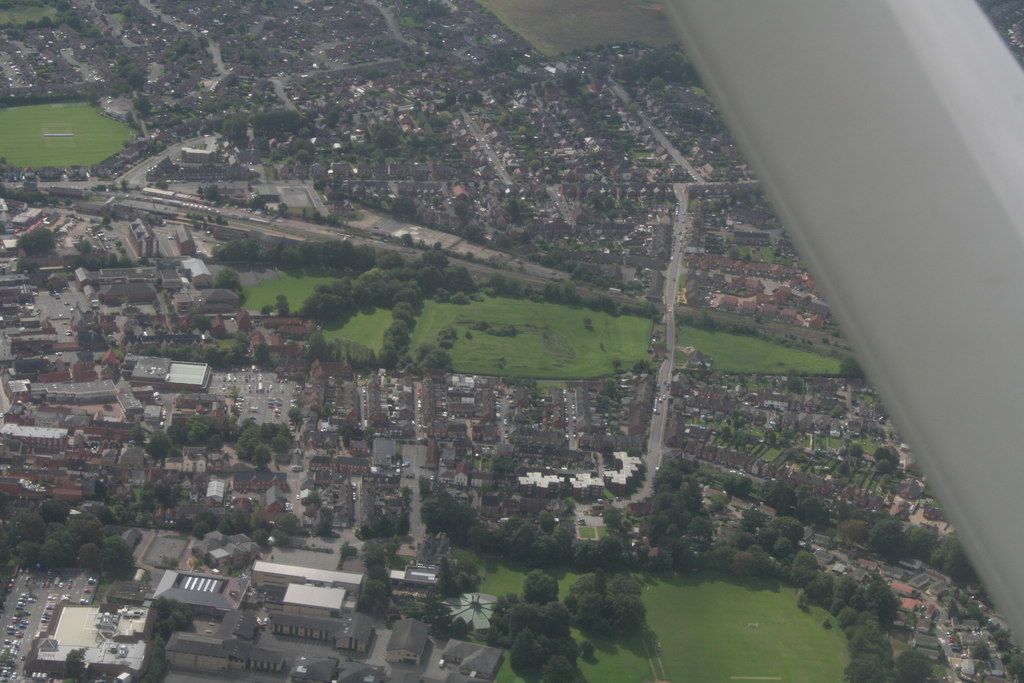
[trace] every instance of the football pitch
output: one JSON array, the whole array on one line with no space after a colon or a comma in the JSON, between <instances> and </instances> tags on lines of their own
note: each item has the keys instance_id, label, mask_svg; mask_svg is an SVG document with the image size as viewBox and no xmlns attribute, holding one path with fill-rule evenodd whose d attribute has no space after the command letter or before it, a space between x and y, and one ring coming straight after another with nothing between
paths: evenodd
<instances>
[{"instance_id":1,"label":"football pitch","mask_svg":"<svg viewBox=\"0 0 1024 683\"><path fill-rule=\"evenodd\" d=\"M671 681L697 681L713 683L747 680L774 680L789 683L825 683L842 681L847 658L846 637L834 622L831 629L823 628L827 613L817 607L804 612L797 608L796 590L751 579L744 581L707 575L656 580L645 587L643 599L648 611L648 623L658 640L656 652L651 653L656 669Z\"/></svg>"},{"instance_id":2,"label":"football pitch","mask_svg":"<svg viewBox=\"0 0 1024 683\"><path fill-rule=\"evenodd\" d=\"M0 154L9 164L31 168L77 166L89 166L100 162L119 151L132 136L130 128L125 124L103 116L98 108L85 103L63 103L0 108Z\"/></svg>"}]
</instances>

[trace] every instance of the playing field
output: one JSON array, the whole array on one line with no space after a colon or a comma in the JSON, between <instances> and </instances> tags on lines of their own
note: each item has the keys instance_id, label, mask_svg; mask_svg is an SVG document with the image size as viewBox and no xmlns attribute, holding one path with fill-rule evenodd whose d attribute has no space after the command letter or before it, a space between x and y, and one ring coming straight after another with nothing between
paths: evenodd
<instances>
[{"instance_id":1,"label":"playing field","mask_svg":"<svg viewBox=\"0 0 1024 683\"><path fill-rule=\"evenodd\" d=\"M837 626L826 630L821 624L828 614L816 607L805 613L797 607L796 590L755 581L741 581L715 576L647 579L643 594L648 624L655 635L654 642L644 639L641 634L628 634L616 639L590 638L596 647L595 661L579 661L580 669L589 683L642 683L653 680L665 680L674 683L731 683L735 681L777 681L781 683L840 683L847 660L846 638ZM498 683L524 683L524 679L516 675L506 661L497 677ZM504 587L513 583L506 567L499 566L496 573ZM573 631L579 641L586 636ZM491 580L491 574L486 574L484 582Z\"/></svg>"},{"instance_id":2,"label":"playing field","mask_svg":"<svg viewBox=\"0 0 1024 683\"><path fill-rule=\"evenodd\" d=\"M5 157L8 163L23 167L58 167L96 164L116 153L131 139L132 133L127 125L101 115L99 109L85 103L64 103L0 108L0 156Z\"/></svg>"},{"instance_id":3,"label":"playing field","mask_svg":"<svg viewBox=\"0 0 1024 683\"><path fill-rule=\"evenodd\" d=\"M821 624L828 614L816 607L805 613L798 608L795 589L778 588L753 580L742 582L718 577L698 576L675 579L660 579L646 587L643 595L648 614L648 623L660 642L660 658L667 680L718 683L745 680L779 681L786 683L829 683L842 681L847 658L846 638L839 628L825 629ZM643 680L639 672L635 679L614 679L625 683ZM610 679L587 677L593 683Z\"/></svg>"},{"instance_id":4,"label":"playing field","mask_svg":"<svg viewBox=\"0 0 1024 683\"><path fill-rule=\"evenodd\" d=\"M623 42L640 42L652 45L661 45L676 41L676 37L660 3L655 0L478 0L503 22L542 52L551 56L578 49Z\"/></svg>"},{"instance_id":5,"label":"playing field","mask_svg":"<svg viewBox=\"0 0 1024 683\"><path fill-rule=\"evenodd\" d=\"M717 331L713 332L693 327L679 326L676 344L680 347L692 346L713 359L712 369L720 372L737 373L830 375L840 371L840 360L809 351L787 347L755 336L741 335Z\"/></svg>"},{"instance_id":6,"label":"playing field","mask_svg":"<svg viewBox=\"0 0 1024 683\"><path fill-rule=\"evenodd\" d=\"M275 278L264 280L257 285L243 289L245 309L259 311L266 305L275 306L278 294L284 294L287 298L292 312L297 312L308 298L313 294L316 286L335 280L331 277L300 274L282 274Z\"/></svg>"},{"instance_id":7,"label":"playing field","mask_svg":"<svg viewBox=\"0 0 1024 683\"><path fill-rule=\"evenodd\" d=\"M616 371L615 360L624 371L637 361L649 359L647 350L652 328L651 320L631 316L614 317L605 313L562 305L504 298L490 298L463 305L426 302L412 335L411 348L413 352L425 343L436 343L439 331L452 326L458 333L458 339L450 350L455 370L459 372L516 377L551 378L585 378L605 375ZM497 335L501 327L514 329L515 335ZM489 325L489 332L479 329L481 322Z\"/></svg>"},{"instance_id":8,"label":"playing field","mask_svg":"<svg viewBox=\"0 0 1024 683\"><path fill-rule=\"evenodd\" d=\"M376 309L370 313L357 313L342 324L326 326L324 332L326 340L337 339L352 342L378 353L382 347L384 333L394 320L389 309Z\"/></svg>"}]
</instances>

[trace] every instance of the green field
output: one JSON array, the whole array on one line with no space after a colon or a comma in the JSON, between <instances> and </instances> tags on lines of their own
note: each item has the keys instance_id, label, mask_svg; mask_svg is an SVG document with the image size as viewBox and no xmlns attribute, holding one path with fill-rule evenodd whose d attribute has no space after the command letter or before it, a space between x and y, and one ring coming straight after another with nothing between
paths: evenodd
<instances>
[{"instance_id":1,"label":"green field","mask_svg":"<svg viewBox=\"0 0 1024 683\"><path fill-rule=\"evenodd\" d=\"M84 103L64 103L0 108L0 157L5 157L8 163L18 166L30 167L94 165L116 153L133 137L130 128L121 122L102 116L98 108ZM73 133L72 137L43 137L48 133Z\"/></svg>"},{"instance_id":2,"label":"green field","mask_svg":"<svg viewBox=\"0 0 1024 683\"><path fill-rule=\"evenodd\" d=\"M676 344L681 347L692 346L713 359L712 369L721 372L736 373L785 374L806 374L810 375L837 374L841 367L838 359L813 352L788 347L758 337L717 331L713 332L698 328L679 326Z\"/></svg>"},{"instance_id":3,"label":"green field","mask_svg":"<svg viewBox=\"0 0 1024 683\"><path fill-rule=\"evenodd\" d=\"M439 331L452 326L458 331L458 339L450 350L456 371L481 374L541 378L586 378L610 374L616 370L614 361L618 360L624 370L639 360L646 360L652 325L649 320L631 316L614 317L605 313L562 305L503 298L490 298L463 305L426 302L412 335L411 347L414 351L425 343L436 343ZM516 336L498 336L472 327L485 321L492 329L501 326L515 326ZM588 318L593 329L584 327Z\"/></svg>"},{"instance_id":4,"label":"green field","mask_svg":"<svg viewBox=\"0 0 1024 683\"><path fill-rule=\"evenodd\" d=\"M673 579L660 579L645 588L644 600L648 613L648 624L660 640L660 657L669 680L714 683L760 677L793 683L825 683L842 681L847 658L846 638L837 626L827 631L821 624L828 614L815 607L806 613L798 609L795 589L778 588L752 580L742 582L718 577L698 576ZM641 682L640 672L635 678L616 680ZM603 678L590 678L594 682L608 680Z\"/></svg>"},{"instance_id":5,"label":"green field","mask_svg":"<svg viewBox=\"0 0 1024 683\"><path fill-rule=\"evenodd\" d=\"M56 9L53 7L45 6L33 2L17 3L6 9L0 10L0 26L18 26L30 22L35 22L40 20L45 17L52 17L56 16Z\"/></svg>"},{"instance_id":6,"label":"green field","mask_svg":"<svg viewBox=\"0 0 1024 683\"><path fill-rule=\"evenodd\" d=\"M307 299L313 294L316 286L333 281L332 277L301 274L282 274L278 277L264 280L255 286L243 288L244 303L245 309L259 311L266 305L275 306L277 296L282 293L287 297L290 309L294 312L299 310Z\"/></svg>"},{"instance_id":7,"label":"green field","mask_svg":"<svg viewBox=\"0 0 1024 683\"><path fill-rule=\"evenodd\" d=\"M488 559L484 560L467 551L456 551L456 557L462 559L467 559L481 566L482 572L481 592L501 597L509 593L521 594L523 581L532 568L526 567L515 567L509 564ZM558 581L560 598L565 596L580 575L573 572L561 571L549 571Z\"/></svg>"},{"instance_id":8,"label":"green field","mask_svg":"<svg viewBox=\"0 0 1024 683\"><path fill-rule=\"evenodd\" d=\"M342 324L326 326L324 332L326 339L330 341L335 339L352 342L371 350L379 352L383 344L384 331L392 324L393 318L390 310L384 309L376 309L370 313L357 313Z\"/></svg>"},{"instance_id":9,"label":"green field","mask_svg":"<svg viewBox=\"0 0 1024 683\"><path fill-rule=\"evenodd\" d=\"M740 581L726 577L701 575L676 578L646 578L643 598L654 640L645 640L641 634L629 634L619 639L589 638L596 647L595 661L579 661L580 668L589 683L643 683L654 679L699 683L725 683L738 680L774 680L789 683L829 683L842 681L847 658L846 638L838 627L826 630L821 624L828 614L816 607L805 613L797 607L796 590L754 580ZM481 591L496 595L520 591L527 569L517 570L501 563L483 562L485 573ZM498 683L524 683L524 679L513 672L507 661L497 676ZM577 574L559 574L560 598L564 598ZM574 635L580 642L587 637L574 630Z\"/></svg>"},{"instance_id":10,"label":"green field","mask_svg":"<svg viewBox=\"0 0 1024 683\"><path fill-rule=\"evenodd\" d=\"M654 45L663 45L678 40L660 3L653 0L478 0L503 22L542 52L550 56L599 45L633 41Z\"/></svg>"}]
</instances>

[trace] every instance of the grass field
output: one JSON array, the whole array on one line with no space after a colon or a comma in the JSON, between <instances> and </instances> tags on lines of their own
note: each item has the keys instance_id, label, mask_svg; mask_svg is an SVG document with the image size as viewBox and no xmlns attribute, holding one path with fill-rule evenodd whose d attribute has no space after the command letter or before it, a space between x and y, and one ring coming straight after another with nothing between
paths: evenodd
<instances>
[{"instance_id":1,"label":"grass field","mask_svg":"<svg viewBox=\"0 0 1024 683\"><path fill-rule=\"evenodd\" d=\"M52 17L56 16L56 9L53 7L45 6L31 2L25 2L25 3L13 6L9 9L0 10L0 26L18 26L30 22L34 22L46 17Z\"/></svg>"},{"instance_id":2,"label":"grass field","mask_svg":"<svg viewBox=\"0 0 1024 683\"><path fill-rule=\"evenodd\" d=\"M846 638L837 626L827 631L821 624L828 614L816 608L806 613L798 609L795 590L753 580L741 581L719 576L690 576L678 578L647 579L642 598L656 642L646 641L641 634L627 634L618 639L589 638L596 648L595 661L579 661L580 668L589 683L639 683L660 679L680 683L726 683L739 680L771 680L789 683L839 683L847 660ZM502 565L492 565L493 573L485 574L484 585L492 581L511 591L519 592L524 574ZM534 683L516 675L506 661L497 678L498 683ZM560 581L560 596L564 596L571 583ZM574 636L581 642L586 636L574 630Z\"/></svg>"},{"instance_id":3,"label":"grass field","mask_svg":"<svg viewBox=\"0 0 1024 683\"><path fill-rule=\"evenodd\" d=\"M415 350L425 343L436 343L439 331L452 326L458 331L458 338L451 350L455 371L502 376L564 379L594 377L614 373L616 359L625 370L638 360L646 360L652 325L649 320L631 316L614 317L604 313L561 305L503 298L491 298L462 305L427 302L412 334L411 348ZM515 336L498 336L472 328L478 322L487 322L491 327L514 326L518 332ZM587 318L591 321L592 329L585 328Z\"/></svg>"},{"instance_id":4,"label":"grass field","mask_svg":"<svg viewBox=\"0 0 1024 683\"><path fill-rule=\"evenodd\" d=\"M838 627L827 630L821 626L827 614L816 607L806 613L798 610L795 589L777 588L755 581L742 582L718 577L699 576L674 579L661 579L645 587L644 596L649 625L660 641L660 657L669 680L715 683L759 677L793 683L825 683L842 681L847 658L846 638ZM635 678L616 679L626 683L643 680L639 675ZM594 682L609 680L602 677L588 679Z\"/></svg>"},{"instance_id":5,"label":"grass field","mask_svg":"<svg viewBox=\"0 0 1024 683\"><path fill-rule=\"evenodd\" d=\"M597 45L636 41L652 45L661 45L677 41L669 20L657 0L478 0L503 22L542 52L550 56Z\"/></svg>"},{"instance_id":6,"label":"grass field","mask_svg":"<svg viewBox=\"0 0 1024 683\"><path fill-rule=\"evenodd\" d=\"M0 155L13 165L28 167L92 165L100 162L119 151L132 135L129 126L101 115L98 108L82 103L64 103L0 108ZM73 133L72 137L44 137L44 133Z\"/></svg>"},{"instance_id":7,"label":"grass field","mask_svg":"<svg viewBox=\"0 0 1024 683\"><path fill-rule=\"evenodd\" d=\"M521 594L523 581L532 568L526 567L516 567L512 565L491 560L482 560L474 555L458 551L456 556L470 559L481 566L483 579L480 588L480 592L500 597L510 593ZM578 579L579 574L563 571L553 571L548 572L558 580L560 599L566 595L573 584Z\"/></svg>"},{"instance_id":8,"label":"grass field","mask_svg":"<svg viewBox=\"0 0 1024 683\"><path fill-rule=\"evenodd\" d=\"M335 339L353 342L378 353L382 347L384 333L393 320L391 311L386 309L376 309L370 313L357 313L342 324L326 326L324 331L325 337L329 341Z\"/></svg>"},{"instance_id":9,"label":"grass field","mask_svg":"<svg viewBox=\"0 0 1024 683\"><path fill-rule=\"evenodd\" d=\"M288 298L290 310L295 311L300 309L304 303L314 292L316 286L332 281L332 277L303 274L294 274L288 273L272 279L264 280L255 286L243 288L245 309L258 311L265 305L276 306L276 296L283 294Z\"/></svg>"},{"instance_id":10,"label":"grass field","mask_svg":"<svg viewBox=\"0 0 1024 683\"><path fill-rule=\"evenodd\" d=\"M720 332L712 332L697 328L680 326L677 341L679 346L692 346L713 359L712 369L720 372L774 374L838 374L840 367L840 360L809 351L787 347L758 337Z\"/></svg>"}]
</instances>

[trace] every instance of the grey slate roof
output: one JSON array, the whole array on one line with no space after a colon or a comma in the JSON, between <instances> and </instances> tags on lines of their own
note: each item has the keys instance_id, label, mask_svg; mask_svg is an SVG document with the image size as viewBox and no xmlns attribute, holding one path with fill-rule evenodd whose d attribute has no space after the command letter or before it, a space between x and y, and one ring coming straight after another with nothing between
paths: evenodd
<instances>
[{"instance_id":1,"label":"grey slate roof","mask_svg":"<svg viewBox=\"0 0 1024 683\"><path fill-rule=\"evenodd\" d=\"M397 622L394 627L387 648L388 652L403 650L409 651L421 655L425 649L428 637L428 630L426 624L414 619L404 618Z\"/></svg>"}]
</instances>

